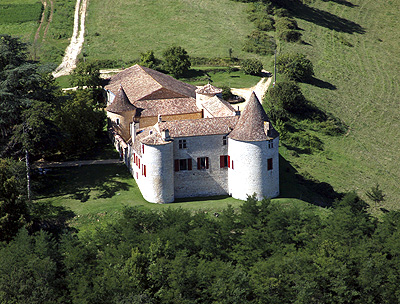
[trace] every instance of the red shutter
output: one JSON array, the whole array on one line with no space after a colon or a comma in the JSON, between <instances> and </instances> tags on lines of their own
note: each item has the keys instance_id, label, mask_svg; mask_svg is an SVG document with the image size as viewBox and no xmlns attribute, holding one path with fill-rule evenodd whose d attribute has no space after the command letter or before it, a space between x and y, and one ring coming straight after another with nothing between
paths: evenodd
<instances>
[{"instance_id":1,"label":"red shutter","mask_svg":"<svg viewBox=\"0 0 400 304\"><path fill-rule=\"evenodd\" d=\"M234 169L234 163L232 159L232 169Z\"/></svg>"},{"instance_id":2,"label":"red shutter","mask_svg":"<svg viewBox=\"0 0 400 304\"><path fill-rule=\"evenodd\" d=\"M273 168L273 159L271 158L270 157L267 161L267 170L272 170Z\"/></svg>"},{"instance_id":3,"label":"red shutter","mask_svg":"<svg viewBox=\"0 0 400 304\"><path fill-rule=\"evenodd\" d=\"M190 159L192 158L188 159L188 170L192 170L192 159Z\"/></svg>"},{"instance_id":4,"label":"red shutter","mask_svg":"<svg viewBox=\"0 0 400 304\"><path fill-rule=\"evenodd\" d=\"M228 168L230 168L230 156L228 154Z\"/></svg>"},{"instance_id":5,"label":"red shutter","mask_svg":"<svg viewBox=\"0 0 400 304\"><path fill-rule=\"evenodd\" d=\"M134 152L133 158L135 164L136 162L136 154Z\"/></svg>"},{"instance_id":6,"label":"red shutter","mask_svg":"<svg viewBox=\"0 0 400 304\"><path fill-rule=\"evenodd\" d=\"M142 144L142 152L144 155L144 144Z\"/></svg>"},{"instance_id":7,"label":"red shutter","mask_svg":"<svg viewBox=\"0 0 400 304\"><path fill-rule=\"evenodd\" d=\"M209 169L209 158L207 157L206 156L205 161L206 169Z\"/></svg>"},{"instance_id":8,"label":"red shutter","mask_svg":"<svg viewBox=\"0 0 400 304\"><path fill-rule=\"evenodd\" d=\"M197 169L200 170L201 169L200 158L197 158Z\"/></svg>"},{"instance_id":9,"label":"red shutter","mask_svg":"<svg viewBox=\"0 0 400 304\"><path fill-rule=\"evenodd\" d=\"M174 161L174 169L176 172L179 171L179 161L180 160L176 159Z\"/></svg>"},{"instance_id":10,"label":"red shutter","mask_svg":"<svg viewBox=\"0 0 400 304\"><path fill-rule=\"evenodd\" d=\"M140 157L138 160L138 166L140 170Z\"/></svg>"},{"instance_id":11,"label":"red shutter","mask_svg":"<svg viewBox=\"0 0 400 304\"><path fill-rule=\"evenodd\" d=\"M146 165L143 165L144 171L144 175L146 178Z\"/></svg>"},{"instance_id":12,"label":"red shutter","mask_svg":"<svg viewBox=\"0 0 400 304\"><path fill-rule=\"evenodd\" d=\"M220 168L224 168L225 166L225 160L224 162L225 159L223 155L221 155L220 158Z\"/></svg>"}]
</instances>

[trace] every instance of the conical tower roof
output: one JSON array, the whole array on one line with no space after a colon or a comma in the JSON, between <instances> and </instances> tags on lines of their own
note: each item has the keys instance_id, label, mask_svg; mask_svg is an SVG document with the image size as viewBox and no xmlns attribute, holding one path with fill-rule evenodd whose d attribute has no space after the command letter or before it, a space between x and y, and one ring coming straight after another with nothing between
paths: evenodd
<instances>
[{"instance_id":1,"label":"conical tower roof","mask_svg":"<svg viewBox=\"0 0 400 304\"><path fill-rule=\"evenodd\" d=\"M273 128L268 117L254 92L253 92L236 125L234 129L230 134L229 137L236 140L243 141L259 141L268 140L279 136L278 132Z\"/></svg>"},{"instance_id":2,"label":"conical tower roof","mask_svg":"<svg viewBox=\"0 0 400 304\"><path fill-rule=\"evenodd\" d=\"M122 86L123 85L121 85L114 99L111 104L106 107L106 111L107 111L115 113L119 113L137 110L135 106L131 104Z\"/></svg>"}]
</instances>

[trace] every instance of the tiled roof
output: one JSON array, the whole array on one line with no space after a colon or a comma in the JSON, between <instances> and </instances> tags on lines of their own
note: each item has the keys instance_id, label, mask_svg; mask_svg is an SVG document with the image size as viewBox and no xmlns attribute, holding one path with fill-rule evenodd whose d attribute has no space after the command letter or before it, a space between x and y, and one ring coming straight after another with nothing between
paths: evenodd
<instances>
[{"instance_id":1,"label":"tiled roof","mask_svg":"<svg viewBox=\"0 0 400 304\"><path fill-rule=\"evenodd\" d=\"M259 141L268 140L279 136L278 132L273 128L268 117L254 92L253 92L250 97L249 101L247 103L234 130L230 133L229 137L236 140L245 141Z\"/></svg>"},{"instance_id":2,"label":"tiled roof","mask_svg":"<svg viewBox=\"0 0 400 304\"><path fill-rule=\"evenodd\" d=\"M214 96L202 104L201 106L209 112L213 117L217 117L234 116L236 115L236 112L229 102L223 100L218 98L217 96Z\"/></svg>"},{"instance_id":3,"label":"tiled roof","mask_svg":"<svg viewBox=\"0 0 400 304\"><path fill-rule=\"evenodd\" d=\"M145 100L135 101L135 106L139 109L141 117L155 116L160 115L170 115L179 114L196 113L200 111L196 105L196 100L193 98L178 98L174 99L167 99Z\"/></svg>"},{"instance_id":4,"label":"tiled roof","mask_svg":"<svg viewBox=\"0 0 400 304\"><path fill-rule=\"evenodd\" d=\"M171 138L179 137L200 136L208 135L227 134L232 131L238 121L238 116L234 116L232 117L206 118L200 119L183 120L175 121L170 121L159 123L160 131L168 129Z\"/></svg>"},{"instance_id":5,"label":"tiled roof","mask_svg":"<svg viewBox=\"0 0 400 304\"><path fill-rule=\"evenodd\" d=\"M212 85L208 83L205 86L197 88L196 91L196 93L210 95L214 95L222 93L223 90Z\"/></svg>"},{"instance_id":6,"label":"tiled roof","mask_svg":"<svg viewBox=\"0 0 400 304\"><path fill-rule=\"evenodd\" d=\"M139 65L134 65L113 76L109 79L109 83L104 87L115 94L121 84L123 85L126 93L131 103L133 103L138 100L144 99L148 96L164 88L164 91L171 96L164 96L164 98L195 97L195 93L196 87L192 85L181 82L168 75L162 73Z\"/></svg>"},{"instance_id":7,"label":"tiled roof","mask_svg":"<svg viewBox=\"0 0 400 304\"><path fill-rule=\"evenodd\" d=\"M123 85L121 85L112 103L106 107L106 111L112 112L115 113L120 113L124 112L133 111L137 108L136 107L130 103L128 98L122 86Z\"/></svg>"}]
</instances>

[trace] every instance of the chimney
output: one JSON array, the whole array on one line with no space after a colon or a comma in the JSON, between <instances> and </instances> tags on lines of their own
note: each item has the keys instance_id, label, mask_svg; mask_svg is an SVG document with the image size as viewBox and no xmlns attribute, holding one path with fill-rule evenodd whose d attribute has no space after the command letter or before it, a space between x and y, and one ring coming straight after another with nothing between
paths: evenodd
<instances>
[{"instance_id":1,"label":"chimney","mask_svg":"<svg viewBox=\"0 0 400 304\"><path fill-rule=\"evenodd\" d=\"M236 116L240 116L241 113L239 105L236 112L235 110L235 114Z\"/></svg>"},{"instance_id":2,"label":"chimney","mask_svg":"<svg viewBox=\"0 0 400 304\"><path fill-rule=\"evenodd\" d=\"M133 144L135 141L136 136L137 124L135 122L132 122L130 125L130 130L132 142Z\"/></svg>"},{"instance_id":3,"label":"chimney","mask_svg":"<svg viewBox=\"0 0 400 304\"><path fill-rule=\"evenodd\" d=\"M163 140L165 141L170 140L170 136L169 131L170 130L166 129L162 131L161 134Z\"/></svg>"},{"instance_id":4,"label":"chimney","mask_svg":"<svg viewBox=\"0 0 400 304\"><path fill-rule=\"evenodd\" d=\"M161 123L162 121L162 119L161 114L158 114L158 123Z\"/></svg>"}]
</instances>

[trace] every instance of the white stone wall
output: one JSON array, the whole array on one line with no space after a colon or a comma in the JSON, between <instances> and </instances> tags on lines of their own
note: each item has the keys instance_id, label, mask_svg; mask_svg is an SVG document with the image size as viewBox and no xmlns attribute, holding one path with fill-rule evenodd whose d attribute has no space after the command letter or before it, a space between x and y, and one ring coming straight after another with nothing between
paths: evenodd
<instances>
[{"instance_id":1,"label":"white stone wall","mask_svg":"<svg viewBox=\"0 0 400 304\"><path fill-rule=\"evenodd\" d=\"M228 154L228 146L223 144L223 135L211 135L209 136L188 137L174 138L174 159L192 159L192 170L174 172L175 188L175 198L190 197L197 197L219 195L228 195L228 184L227 180L228 168L220 168L220 156ZM197 157L208 157L209 161L209 169L197 170ZM179 149L179 140L186 140L187 149Z\"/></svg>"},{"instance_id":2,"label":"white stone wall","mask_svg":"<svg viewBox=\"0 0 400 304\"><path fill-rule=\"evenodd\" d=\"M144 154L142 149L141 166L146 165L146 176L142 175L140 179L139 186L143 196L148 201L154 203L169 203L174 201L174 179L173 156L173 142L163 145L144 145Z\"/></svg>"},{"instance_id":3,"label":"white stone wall","mask_svg":"<svg viewBox=\"0 0 400 304\"><path fill-rule=\"evenodd\" d=\"M269 148L267 141L242 142L228 138L230 162L231 160L231 168L229 168L229 194L238 199L246 200L248 195L253 195L255 192L259 201L264 197L275 197L279 195L279 153L278 149L279 143L279 138L273 139L273 148ZM273 169L268 171L268 159L273 158ZM233 170L232 167L232 160L233 162Z\"/></svg>"}]
</instances>

